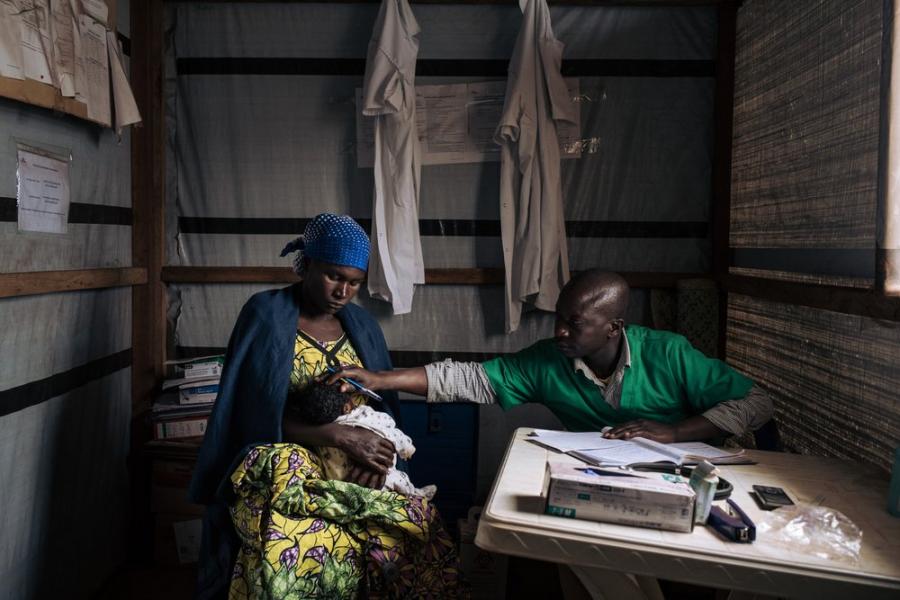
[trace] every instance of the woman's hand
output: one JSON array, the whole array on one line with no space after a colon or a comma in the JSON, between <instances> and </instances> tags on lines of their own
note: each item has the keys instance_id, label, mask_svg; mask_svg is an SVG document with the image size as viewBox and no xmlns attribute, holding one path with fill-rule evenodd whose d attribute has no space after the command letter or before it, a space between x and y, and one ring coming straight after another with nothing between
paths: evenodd
<instances>
[{"instance_id":1,"label":"woman's hand","mask_svg":"<svg viewBox=\"0 0 900 600\"><path fill-rule=\"evenodd\" d=\"M359 480L353 478L353 481L367 486L373 474L383 477L394 464L395 456L395 448L391 442L369 430L353 426L339 425L336 429L335 438L335 445L349 455L359 469L368 473L363 482L363 473L357 473Z\"/></svg>"},{"instance_id":2,"label":"woman's hand","mask_svg":"<svg viewBox=\"0 0 900 600\"><path fill-rule=\"evenodd\" d=\"M387 475L367 469L358 465L354 465L345 477L345 481L373 489L383 489Z\"/></svg>"}]
</instances>

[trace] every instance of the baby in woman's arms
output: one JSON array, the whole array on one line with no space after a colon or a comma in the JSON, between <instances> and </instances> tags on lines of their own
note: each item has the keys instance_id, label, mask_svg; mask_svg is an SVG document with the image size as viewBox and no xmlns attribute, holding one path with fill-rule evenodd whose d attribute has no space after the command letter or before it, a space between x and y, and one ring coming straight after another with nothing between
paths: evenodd
<instances>
[{"instance_id":1,"label":"baby in woman's arms","mask_svg":"<svg viewBox=\"0 0 900 600\"><path fill-rule=\"evenodd\" d=\"M308 425L319 425L334 422L347 426L362 427L382 436L394 445L397 454L406 461L414 454L415 448L410 438L399 429L391 416L365 405L354 408L350 396L340 391L337 386L331 386L319 381L312 381L304 389L288 392L287 408L301 422ZM333 480L343 480L353 464L347 455L341 449L330 447L318 447L314 450L321 459L326 478ZM436 492L436 486L430 484L420 489L413 485L407 474L396 469L396 456L393 464L386 476L384 489L407 495L423 496L430 500Z\"/></svg>"}]
</instances>

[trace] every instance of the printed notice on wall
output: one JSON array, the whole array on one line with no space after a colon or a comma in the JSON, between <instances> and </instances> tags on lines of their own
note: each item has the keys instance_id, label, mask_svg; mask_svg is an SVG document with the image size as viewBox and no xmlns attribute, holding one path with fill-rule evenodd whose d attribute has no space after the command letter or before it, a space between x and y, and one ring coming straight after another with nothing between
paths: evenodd
<instances>
[{"instance_id":1,"label":"printed notice on wall","mask_svg":"<svg viewBox=\"0 0 900 600\"><path fill-rule=\"evenodd\" d=\"M19 150L17 175L18 183L17 193L18 219L18 231L25 231L55 233L66 233L70 199L69 162Z\"/></svg>"},{"instance_id":2,"label":"printed notice on wall","mask_svg":"<svg viewBox=\"0 0 900 600\"><path fill-rule=\"evenodd\" d=\"M456 84L416 86L416 127L422 151L422 164L427 165L500 161L500 146L494 142L494 133L503 113L507 81L499 81ZM364 116L357 109L357 163L359 167L372 167L374 163L374 118ZM559 122L557 129L561 159L581 157L581 146L576 143L580 137L580 117L577 123ZM575 99L580 93L580 81L576 78L565 79L570 96ZM361 89L357 89L357 106L361 105Z\"/></svg>"}]
</instances>

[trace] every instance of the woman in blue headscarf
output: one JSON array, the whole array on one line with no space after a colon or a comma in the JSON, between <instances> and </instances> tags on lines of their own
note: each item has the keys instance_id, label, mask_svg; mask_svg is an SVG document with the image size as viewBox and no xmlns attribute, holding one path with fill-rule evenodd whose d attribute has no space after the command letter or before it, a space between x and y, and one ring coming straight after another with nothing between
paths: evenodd
<instances>
[{"instance_id":1,"label":"woman in blue headscarf","mask_svg":"<svg viewBox=\"0 0 900 600\"><path fill-rule=\"evenodd\" d=\"M335 424L309 426L287 419L285 403L289 388L301 388L332 369L358 365L373 370L392 369L386 343L377 322L362 308L351 303L366 278L370 240L353 218L325 213L312 218L303 235L286 246L281 255L297 252L293 267L303 281L290 287L257 293L243 307L229 341L220 388L191 483L191 500L207 505L198 577L198 598L223 598L230 590L232 598L277 596L289 589L303 597L354 597L362 584L371 597L415 597L417 593L406 584L455 587L455 555L434 508L425 500L379 491L395 456L392 444L369 430ZM339 447L357 463L346 482L324 482L314 455L295 445ZM400 424L396 393L386 393L376 408L390 413ZM360 394L353 401L366 402Z\"/></svg>"}]
</instances>

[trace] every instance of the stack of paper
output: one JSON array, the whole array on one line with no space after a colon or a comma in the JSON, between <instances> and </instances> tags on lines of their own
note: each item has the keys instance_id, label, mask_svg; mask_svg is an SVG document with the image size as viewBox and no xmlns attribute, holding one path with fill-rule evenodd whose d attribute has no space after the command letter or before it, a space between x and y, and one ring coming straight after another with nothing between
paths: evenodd
<instances>
[{"instance_id":1,"label":"stack of paper","mask_svg":"<svg viewBox=\"0 0 900 600\"><path fill-rule=\"evenodd\" d=\"M174 390L158 397L153 404L152 413L155 439L160 440L200 437L205 433L206 424L218 393L224 358L220 355L178 361L168 361L167 365L173 365L177 376L163 381L162 390Z\"/></svg>"},{"instance_id":2,"label":"stack of paper","mask_svg":"<svg viewBox=\"0 0 900 600\"><path fill-rule=\"evenodd\" d=\"M610 439L603 437L603 432L567 432L536 429L528 439L533 443L568 454L591 464L600 465L626 465L651 462L671 462L679 465L686 464L695 464L701 460L707 460L715 464L753 464L740 450L733 452L717 448L701 442L685 442L664 444L640 437L624 440Z\"/></svg>"}]
</instances>

